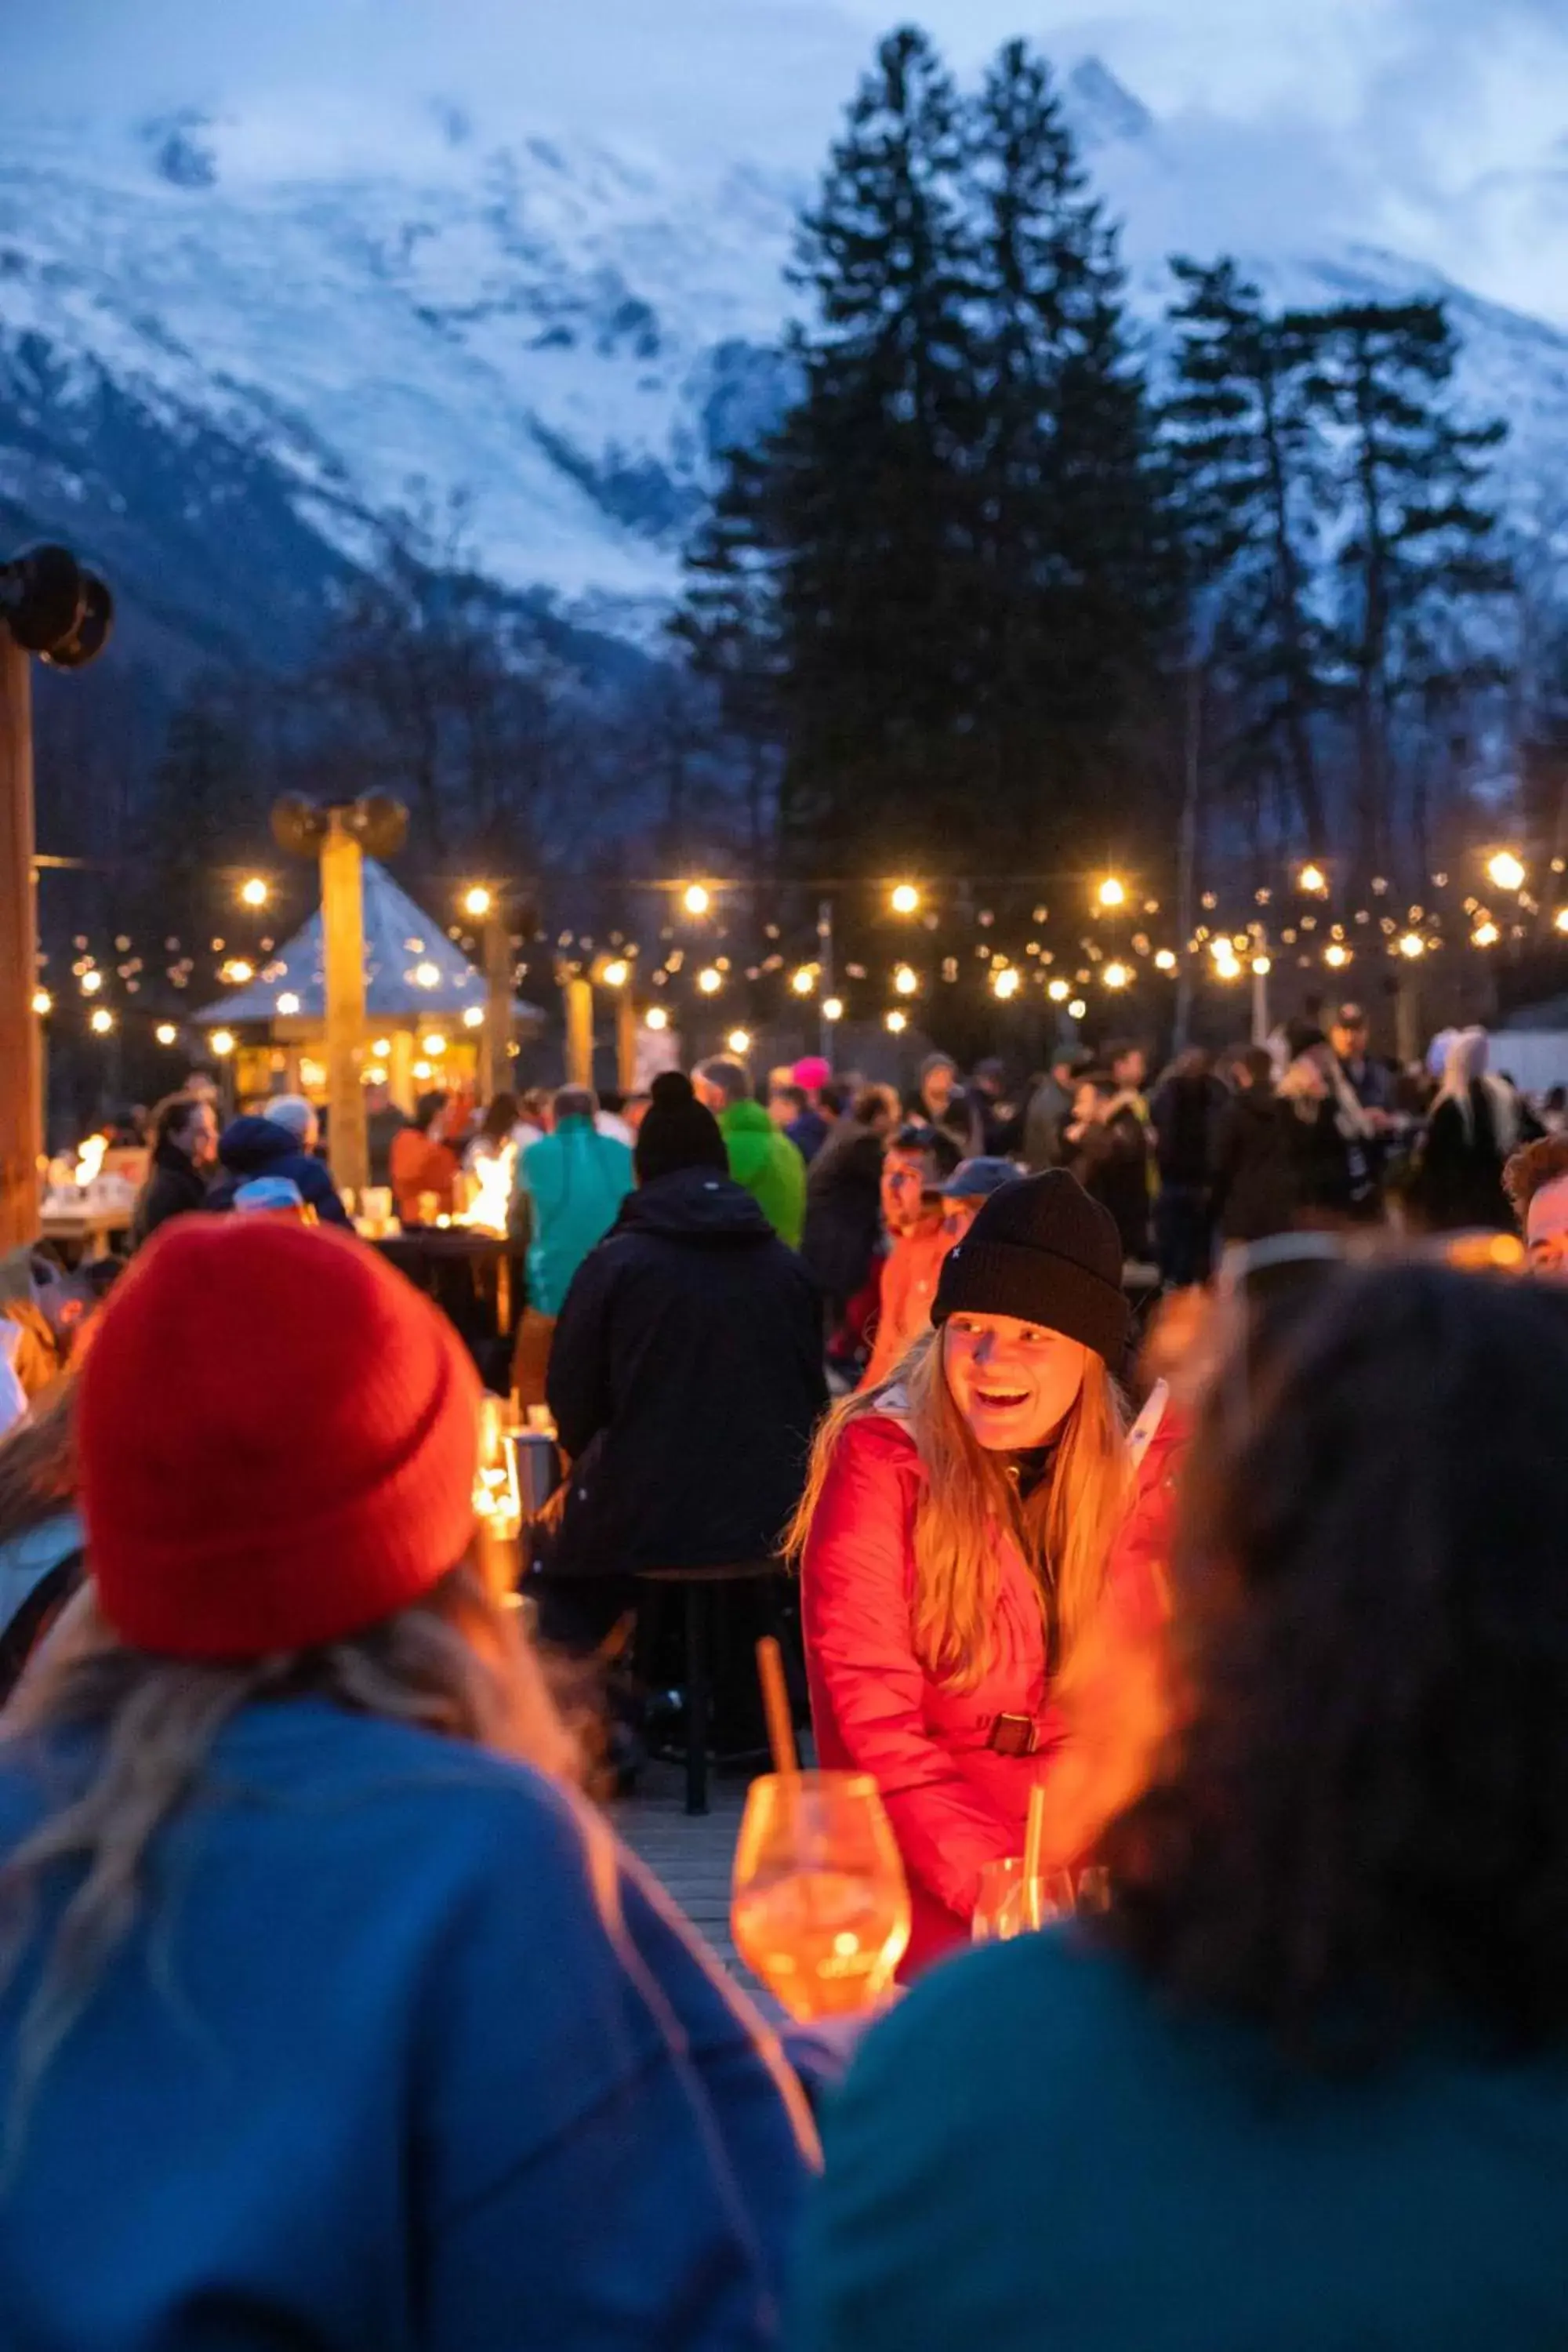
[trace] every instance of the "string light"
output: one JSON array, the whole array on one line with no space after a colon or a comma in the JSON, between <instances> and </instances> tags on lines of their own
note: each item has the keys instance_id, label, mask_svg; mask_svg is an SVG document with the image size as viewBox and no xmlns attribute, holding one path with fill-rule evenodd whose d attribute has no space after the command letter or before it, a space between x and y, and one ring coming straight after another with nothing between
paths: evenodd
<instances>
[{"instance_id":1,"label":"string light","mask_svg":"<svg viewBox=\"0 0 1568 2352\"><path fill-rule=\"evenodd\" d=\"M1503 849L1489 858L1485 871L1494 887L1506 891L1519 891L1526 880L1526 869L1517 855L1510 850Z\"/></svg>"},{"instance_id":2,"label":"string light","mask_svg":"<svg viewBox=\"0 0 1568 2352\"><path fill-rule=\"evenodd\" d=\"M1337 970L1343 968L1351 960L1351 951L1341 942L1335 941L1331 943L1324 949L1324 961L1330 968Z\"/></svg>"},{"instance_id":3,"label":"string light","mask_svg":"<svg viewBox=\"0 0 1568 2352\"><path fill-rule=\"evenodd\" d=\"M427 1057L436 1058L445 1054L447 1048L447 1041L444 1034L431 1032L421 1038L421 1050Z\"/></svg>"},{"instance_id":4,"label":"string light","mask_svg":"<svg viewBox=\"0 0 1568 2352\"><path fill-rule=\"evenodd\" d=\"M259 876L254 876L246 880L239 894L242 901L248 908L260 909L267 905L270 894L267 881Z\"/></svg>"},{"instance_id":5,"label":"string light","mask_svg":"<svg viewBox=\"0 0 1568 2352\"><path fill-rule=\"evenodd\" d=\"M421 1059L414 1062L411 1066L411 1074L416 1079L427 1080L434 1075L432 1065L428 1061Z\"/></svg>"},{"instance_id":6,"label":"string light","mask_svg":"<svg viewBox=\"0 0 1568 2352\"><path fill-rule=\"evenodd\" d=\"M48 991L41 988L35 991L31 999L31 1009L35 1015L41 1017L47 1015L53 1010L53 999Z\"/></svg>"},{"instance_id":7,"label":"string light","mask_svg":"<svg viewBox=\"0 0 1568 2352\"><path fill-rule=\"evenodd\" d=\"M102 973L95 969L89 969L80 975L79 986L82 993L90 995L99 992L102 986Z\"/></svg>"},{"instance_id":8,"label":"string light","mask_svg":"<svg viewBox=\"0 0 1568 2352\"><path fill-rule=\"evenodd\" d=\"M427 989L433 989L439 985L441 974L438 967L431 961L422 961L415 967L413 977L416 985Z\"/></svg>"},{"instance_id":9,"label":"string light","mask_svg":"<svg viewBox=\"0 0 1568 2352\"><path fill-rule=\"evenodd\" d=\"M736 1055L743 1056L750 1051L752 1042L751 1034L744 1027L737 1027L729 1033L726 1041L728 1049Z\"/></svg>"},{"instance_id":10,"label":"string light","mask_svg":"<svg viewBox=\"0 0 1568 2352\"><path fill-rule=\"evenodd\" d=\"M902 1034L908 1028L908 1016L901 1009L894 1008L885 1015L885 1024L889 1032L896 1035Z\"/></svg>"},{"instance_id":11,"label":"string light","mask_svg":"<svg viewBox=\"0 0 1568 2352\"><path fill-rule=\"evenodd\" d=\"M1126 889L1122 882L1114 876L1108 876L1100 882L1097 894L1098 902L1101 908L1110 910L1121 908L1126 902Z\"/></svg>"},{"instance_id":12,"label":"string light","mask_svg":"<svg viewBox=\"0 0 1568 2352\"><path fill-rule=\"evenodd\" d=\"M279 995L276 1001L276 1010L279 1015L288 1017L298 1015L300 1010L300 1000L298 994L292 992L284 992Z\"/></svg>"},{"instance_id":13,"label":"string light","mask_svg":"<svg viewBox=\"0 0 1568 2352\"><path fill-rule=\"evenodd\" d=\"M390 1038L382 1037L374 1040L372 1046L373 1054L379 1059L386 1059L391 1055L392 1045Z\"/></svg>"},{"instance_id":14,"label":"string light","mask_svg":"<svg viewBox=\"0 0 1568 2352\"><path fill-rule=\"evenodd\" d=\"M1568 904L1558 909L1553 919L1554 928L1560 932L1568 933Z\"/></svg>"},{"instance_id":15,"label":"string light","mask_svg":"<svg viewBox=\"0 0 1568 2352\"><path fill-rule=\"evenodd\" d=\"M1068 984L1064 979L1052 979L1047 984L1047 994L1052 1002L1059 1003L1066 1002L1070 993Z\"/></svg>"},{"instance_id":16,"label":"string light","mask_svg":"<svg viewBox=\"0 0 1568 2352\"><path fill-rule=\"evenodd\" d=\"M490 891L482 886L474 886L465 894L462 903L464 911L473 919L481 919L489 915L491 909L492 900Z\"/></svg>"},{"instance_id":17,"label":"string light","mask_svg":"<svg viewBox=\"0 0 1568 2352\"><path fill-rule=\"evenodd\" d=\"M229 959L220 969L219 978L229 985L241 985L250 981L254 975L254 967L247 959Z\"/></svg>"},{"instance_id":18,"label":"string light","mask_svg":"<svg viewBox=\"0 0 1568 2352\"><path fill-rule=\"evenodd\" d=\"M795 993L803 997L808 996L814 992L817 977L816 966L804 965L798 968L792 976L791 986Z\"/></svg>"},{"instance_id":19,"label":"string light","mask_svg":"<svg viewBox=\"0 0 1568 2352\"><path fill-rule=\"evenodd\" d=\"M1268 977L1272 968L1272 960L1268 954L1260 954L1254 957L1251 961L1251 970L1255 976L1261 978Z\"/></svg>"},{"instance_id":20,"label":"string light","mask_svg":"<svg viewBox=\"0 0 1568 2352\"><path fill-rule=\"evenodd\" d=\"M900 995L911 996L918 992L920 983L918 975L909 964L900 964L895 971L893 981L895 990Z\"/></svg>"},{"instance_id":21,"label":"string light","mask_svg":"<svg viewBox=\"0 0 1568 2352\"><path fill-rule=\"evenodd\" d=\"M895 914L907 917L916 914L920 910L921 900L919 889L910 883L900 883L894 887L889 895L889 907Z\"/></svg>"},{"instance_id":22,"label":"string light","mask_svg":"<svg viewBox=\"0 0 1568 2352\"><path fill-rule=\"evenodd\" d=\"M821 1009L824 1019L829 1023L837 1023L843 1018L845 1007L842 1000L836 995L827 997L824 1002Z\"/></svg>"},{"instance_id":23,"label":"string light","mask_svg":"<svg viewBox=\"0 0 1568 2352\"><path fill-rule=\"evenodd\" d=\"M210 1041L213 1053L221 1058L228 1056L235 1051L236 1041L233 1033L226 1028L219 1028L213 1033Z\"/></svg>"},{"instance_id":24,"label":"string light","mask_svg":"<svg viewBox=\"0 0 1568 2352\"><path fill-rule=\"evenodd\" d=\"M1419 934L1408 929L1399 938L1398 948L1400 954L1408 960L1415 961L1419 959L1426 953L1426 943Z\"/></svg>"},{"instance_id":25,"label":"string light","mask_svg":"<svg viewBox=\"0 0 1568 2352\"><path fill-rule=\"evenodd\" d=\"M154 1032L156 1042L161 1045L166 1047L173 1046L177 1042L178 1033L176 1026L172 1023L165 1022L158 1024Z\"/></svg>"},{"instance_id":26,"label":"string light","mask_svg":"<svg viewBox=\"0 0 1568 2352\"><path fill-rule=\"evenodd\" d=\"M651 1032L661 1033L668 1028L668 1013L663 1006L654 1005L647 1010L644 1017L646 1028Z\"/></svg>"},{"instance_id":27,"label":"string light","mask_svg":"<svg viewBox=\"0 0 1568 2352\"><path fill-rule=\"evenodd\" d=\"M706 967L699 972L697 983L700 991L706 995L713 995L720 992L723 984L721 972L712 967Z\"/></svg>"},{"instance_id":28,"label":"string light","mask_svg":"<svg viewBox=\"0 0 1568 2352\"><path fill-rule=\"evenodd\" d=\"M1081 1021L1087 1013L1087 1004L1080 997L1070 1001L1067 1007L1069 1017L1076 1021Z\"/></svg>"},{"instance_id":29,"label":"string light","mask_svg":"<svg viewBox=\"0 0 1568 2352\"><path fill-rule=\"evenodd\" d=\"M699 919L709 912L711 901L709 890L700 883L693 883L687 887L683 895L682 904L687 914Z\"/></svg>"},{"instance_id":30,"label":"string light","mask_svg":"<svg viewBox=\"0 0 1568 2352\"><path fill-rule=\"evenodd\" d=\"M108 1034L114 1028L114 1014L106 1008L100 1007L91 1013L89 1025L94 1034Z\"/></svg>"},{"instance_id":31,"label":"string light","mask_svg":"<svg viewBox=\"0 0 1568 2352\"><path fill-rule=\"evenodd\" d=\"M475 1004L468 1007L463 1011L462 1019L464 1026L470 1029L477 1029L484 1024L485 1012L481 1006Z\"/></svg>"},{"instance_id":32,"label":"string light","mask_svg":"<svg viewBox=\"0 0 1568 2352\"><path fill-rule=\"evenodd\" d=\"M625 985L629 976L629 965L625 959L616 958L607 962L603 968L601 975L604 984L612 989L619 989Z\"/></svg>"},{"instance_id":33,"label":"string light","mask_svg":"<svg viewBox=\"0 0 1568 2352\"><path fill-rule=\"evenodd\" d=\"M1169 972L1176 968L1177 959L1173 951L1166 947L1156 951L1153 961L1157 969L1163 972Z\"/></svg>"},{"instance_id":34,"label":"string light","mask_svg":"<svg viewBox=\"0 0 1568 2352\"><path fill-rule=\"evenodd\" d=\"M1101 975L1103 983L1108 989L1118 991L1129 986L1132 975L1128 967L1120 961L1114 961L1106 965Z\"/></svg>"},{"instance_id":35,"label":"string light","mask_svg":"<svg viewBox=\"0 0 1568 2352\"><path fill-rule=\"evenodd\" d=\"M1009 1001L1016 994L1020 984L1020 976L1016 969L1011 966L1004 966L994 971L992 978L993 992L1000 1001Z\"/></svg>"},{"instance_id":36,"label":"string light","mask_svg":"<svg viewBox=\"0 0 1568 2352\"><path fill-rule=\"evenodd\" d=\"M1309 895L1326 896L1329 887L1327 878L1321 868L1315 863L1310 862L1301 867L1297 877L1297 885L1300 891Z\"/></svg>"},{"instance_id":37,"label":"string light","mask_svg":"<svg viewBox=\"0 0 1568 2352\"><path fill-rule=\"evenodd\" d=\"M1471 934L1471 944L1479 949L1488 949L1496 944L1500 936L1499 926L1489 918L1479 924Z\"/></svg>"}]
</instances>

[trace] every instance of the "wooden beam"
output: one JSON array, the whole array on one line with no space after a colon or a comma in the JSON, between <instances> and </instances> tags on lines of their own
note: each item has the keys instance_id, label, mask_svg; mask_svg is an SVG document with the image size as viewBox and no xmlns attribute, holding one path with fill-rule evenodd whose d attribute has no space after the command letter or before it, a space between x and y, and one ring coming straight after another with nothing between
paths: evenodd
<instances>
[{"instance_id":1,"label":"wooden beam","mask_svg":"<svg viewBox=\"0 0 1568 2352\"><path fill-rule=\"evenodd\" d=\"M0 624L0 1254L37 1239L40 1211L38 1167L43 1143L41 1067L37 1018L31 1007L37 983L35 882L35 824L29 657Z\"/></svg>"},{"instance_id":2,"label":"wooden beam","mask_svg":"<svg viewBox=\"0 0 1568 2352\"><path fill-rule=\"evenodd\" d=\"M333 809L321 853L329 1119L328 1150L332 1178L340 1192L351 1188L358 1198L369 1181L366 1115L361 1075L365 1023L365 998L362 850L358 840L343 824L342 811Z\"/></svg>"},{"instance_id":3,"label":"wooden beam","mask_svg":"<svg viewBox=\"0 0 1568 2352\"><path fill-rule=\"evenodd\" d=\"M585 977L569 977L564 983L565 1009L565 1081L572 1086L592 1087L594 1070L594 1007L592 984Z\"/></svg>"},{"instance_id":4,"label":"wooden beam","mask_svg":"<svg viewBox=\"0 0 1568 2352\"><path fill-rule=\"evenodd\" d=\"M479 1081L481 1097L487 1102L512 1087L510 1046L513 1034L513 970L510 924L503 903L494 903L483 926L483 958L487 989L485 1023L480 1040Z\"/></svg>"}]
</instances>

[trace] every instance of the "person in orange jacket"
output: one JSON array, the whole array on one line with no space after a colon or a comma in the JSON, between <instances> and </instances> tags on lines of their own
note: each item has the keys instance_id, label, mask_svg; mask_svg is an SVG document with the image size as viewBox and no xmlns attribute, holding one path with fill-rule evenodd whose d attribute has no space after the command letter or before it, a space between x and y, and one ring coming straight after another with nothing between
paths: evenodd
<instances>
[{"instance_id":1,"label":"person in orange jacket","mask_svg":"<svg viewBox=\"0 0 1568 2352\"><path fill-rule=\"evenodd\" d=\"M885 1151L881 1179L882 1211L891 1246L882 1265L872 1352L859 1386L867 1393L883 1385L921 1333L928 1328L942 1265L950 1246L940 1188L959 1164L958 1146L942 1129L912 1123L900 1128Z\"/></svg>"},{"instance_id":2,"label":"person in orange jacket","mask_svg":"<svg viewBox=\"0 0 1568 2352\"><path fill-rule=\"evenodd\" d=\"M898 1365L895 1381L841 1402L822 1427L792 1542L801 1562L804 1623L814 1726L820 1763L874 1775L898 1839L910 1888L914 1927L904 1973L913 1973L968 1937L983 1865L1021 1853L1031 1788L1051 1772L1064 1735L1057 1683L1101 1603L1108 1559L1125 1501L1127 1461L1116 1380L1130 1328L1114 1221L1063 1171L1011 1182L986 1201L968 1234L942 1262L929 1330Z\"/></svg>"}]
</instances>

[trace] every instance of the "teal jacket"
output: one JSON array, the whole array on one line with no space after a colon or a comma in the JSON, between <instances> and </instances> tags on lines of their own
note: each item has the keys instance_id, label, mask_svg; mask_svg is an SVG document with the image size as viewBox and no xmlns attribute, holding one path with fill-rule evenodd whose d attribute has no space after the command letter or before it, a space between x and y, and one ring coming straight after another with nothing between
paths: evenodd
<instances>
[{"instance_id":1,"label":"teal jacket","mask_svg":"<svg viewBox=\"0 0 1568 2352\"><path fill-rule=\"evenodd\" d=\"M984 1948L931 1970L870 2033L824 2126L827 2171L809 2208L791 2341L795 2352L1543 2352L1568 2345L1568 2056L1506 2066L1435 2047L1377 2076L1328 2080L1292 2072L1251 2027L1182 2013L1121 1961L1087 1948L1069 1929Z\"/></svg>"},{"instance_id":2,"label":"teal jacket","mask_svg":"<svg viewBox=\"0 0 1568 2352\"><path fill-rule=\"evenodd\" d=\"M732 1103L720 1115L718 1122L725 1143L731 1177L753 1196L780 1237L792 1248L799 1249L804 1229L806 1180L805 1160L796 1146L773 1122L765 1107L754 1101Z\"/></svg>"},{"instance_id":3,"label":"teal jacket","mask_svg":"<svg viewBox=\"0 0 1568 2352\"><path fill-rule=\"evenodd\" d=\"M515 1181L515 1206L525 1213L528 1233L527 1268L530 1303L542 1314L558 1316L577 1267L613 1225L622 1202L634 1188L633 1155L626 1144L598 1133L590 1118L572 1116L560 1121L553 1133L540 1139L520 1156Z\"/></svg>"}]
</instances>

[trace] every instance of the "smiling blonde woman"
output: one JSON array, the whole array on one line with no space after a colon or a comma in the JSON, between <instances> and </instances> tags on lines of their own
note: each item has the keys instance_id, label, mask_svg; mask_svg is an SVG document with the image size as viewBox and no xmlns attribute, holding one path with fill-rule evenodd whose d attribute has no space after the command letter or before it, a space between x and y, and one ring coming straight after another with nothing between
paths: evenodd
<instances>
[{"instance_id":1,"label":"smiling blonde woman","mask_svg":"<svg viewBox=\"0 0 1568 2352\"><path fill-rule=\"evenodd\" d=\"M1065 1728L1056 1697L1064 1666L1100 1603L1109 1553L1125 1507L1128 1470L1117 1379L1129 1332L1115 1224L1070 1176L1058 1170L1009 1185L985 1202L966 1239L945 1258L929 1332L917 1341L887 1385L845 1402L822 1427L791 1546L801 1560L807 1662L820 1762L874 1774L898 1835L912 1895L914 1920L907 1975L968 1937L981 1869L1020 1850L1031 1787L1049 1772Z\"/></svg>"}]
</instances>

